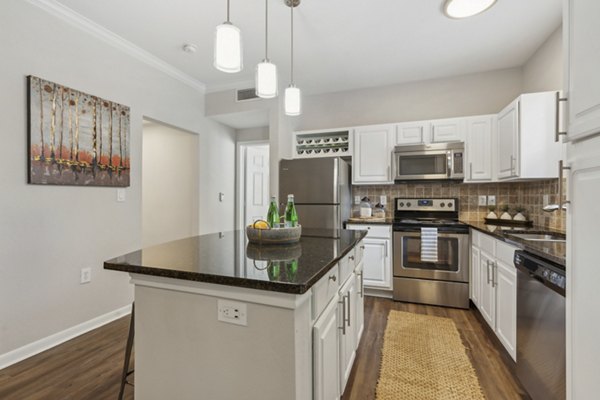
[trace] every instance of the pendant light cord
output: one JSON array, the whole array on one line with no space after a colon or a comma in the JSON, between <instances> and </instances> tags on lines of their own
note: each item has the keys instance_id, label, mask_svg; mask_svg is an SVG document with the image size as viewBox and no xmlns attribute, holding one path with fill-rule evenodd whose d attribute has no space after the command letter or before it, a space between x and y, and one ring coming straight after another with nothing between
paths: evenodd
<instances>
[{"instance_id":1,"label":"pendant light cord","mask_svg":"<svg viewBox=\"0 0 600 400\"><path fill-rule=\"evenodd\" d=\"M294 5L293 0L292 0L291 9L291 83L293 86L294 82L294 9Z\"/></svg>"},{"instance_id":2,"label":"pendant light cord","mask_svg":"<svg viewBox=\"0 0 600 400\"><path fill-rule=\"evenodd\" d=\"M227 21L229 24L230 20L230 0L227 0Z\"/></svg>"},{"instance_id":3,"label":"pendant light cord","mask_svg":"<svg viewBox=\"0 0 600 400\"><path fill-rule=\"evenodd\" d=\"M268 0L265 0L265 60L268 60Z\"/></svg>"}]
</instances>

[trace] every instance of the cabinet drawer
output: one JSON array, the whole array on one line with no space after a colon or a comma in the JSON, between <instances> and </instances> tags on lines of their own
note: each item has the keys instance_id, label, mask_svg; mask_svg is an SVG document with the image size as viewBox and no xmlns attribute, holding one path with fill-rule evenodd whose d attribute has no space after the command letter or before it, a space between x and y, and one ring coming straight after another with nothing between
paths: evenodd
<instances>
[{"instance_id":1,"label":"cabinet drawer","mask_svg":"<svg viewBox=\"0 0 600 400\"><path fill-rule=\"evenodd\" d=\"M392 233L391 225L372 225L352 224L348 224L347 227L348 230L368 230L367 238L378 238L391 239Z\"/></svg>"},{"instance_id":2,"label":"cabinet drawer","mask_svg":"<svg viewBox=\"0 0 600 400\"><path fill-rule=\"evenodd\" d=\"M501 241L497 241L496 246L496 259L500 260L505 264L509 266L514 267L514 253L517 247L512 246Z\"/></svg>"},{"instance_id":3,"label":"cabinet drawer","mask_svg":"<svg viewBox=\"0 0 600 400\"><path fill-rule=\"evenodd\" d=\"M339 269L339 265L336 265L315 284L312 289L312 314L313 320L316 320L334 296L338 293L340 283Z\"/></svg>"},{"instance_id":4,"label":"cabinet drawer","mask_svg":"<svg viewBox=\"0 0 600 400\"><path fill-rule=\"evenodd\" d=\"M499 241L489 235L484 234L480 234L479 241L479 248L483 250L487 253L491 255L495 255L496 243Z\"/></svg>"}]
</instances>

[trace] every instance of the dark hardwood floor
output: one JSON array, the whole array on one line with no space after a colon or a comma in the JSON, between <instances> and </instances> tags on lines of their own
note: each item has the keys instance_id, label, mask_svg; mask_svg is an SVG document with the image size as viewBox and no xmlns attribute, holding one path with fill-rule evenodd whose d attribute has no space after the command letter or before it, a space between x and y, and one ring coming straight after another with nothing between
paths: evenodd
<instances>
[{"instance_id":1,"label":"dark hardwood floor","mask_svg":"<svg viewBox=\"0 0 600 400\"><path fill-rule=\"evenodd\" d=\"M80 400L115 400L117 397L130 317L125 317L40 354L0 371L0 399L7 400L67 399ZM394 302L386 299L365 297L365 328L353 370L342 400L368 400L374 398L381 356L381 350L388 312L392 309L452 318L456 324L478 375L487 399L528 399L514 374L512 361L479 319L475 311L452 309ZM127 386L125 393L125 399L133 399L133 387Z\"/></svg>"}]
</instances>

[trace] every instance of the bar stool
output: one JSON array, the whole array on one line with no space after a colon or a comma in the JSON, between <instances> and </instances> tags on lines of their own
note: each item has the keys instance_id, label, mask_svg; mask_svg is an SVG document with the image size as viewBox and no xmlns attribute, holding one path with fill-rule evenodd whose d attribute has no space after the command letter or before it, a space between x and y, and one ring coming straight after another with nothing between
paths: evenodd
<instances>
[{"instance_id":1,"label":"bar stool","mask_svg":"<svg viewBox=\"0 0 600 400\"><path fill-rule=\"evenodd\" d=\"M134 369L129 370L130 364L131 354L133 346L134 338L134 330L135 308L135 303L132 303L132 309L130 319L130 323L128 337L126 347L125 356L122 374L121 379L120 389L118 397L118 400L122 400L126 384L133 386L135 385L131 383L126 379L134 372Z\"/></svg>"}]
</instances>

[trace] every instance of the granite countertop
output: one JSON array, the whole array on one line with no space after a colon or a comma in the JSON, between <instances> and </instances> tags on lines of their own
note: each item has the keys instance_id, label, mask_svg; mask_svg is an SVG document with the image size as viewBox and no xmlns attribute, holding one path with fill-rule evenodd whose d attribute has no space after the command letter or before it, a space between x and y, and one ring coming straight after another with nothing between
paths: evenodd
<instances>
[{"instance_id":1,"label":"granite countertop","mask_svg":"<svg viewBox=\"0 0 600 400\"><path fill-rule=\"evenodd\" d=\"M560 265L565 269L566 263L566 243L556 242L526 241L513 236L507 234L516 232L539 233L552 233L561 236L565 236L564 232L555 231L537 226L527 227L504 226L498 225L490 225L486 224L482 221L468 221L462 220L460 221L468 225L472 228L482 232L493 236L498 239L516 246L530 253Z\"/></svg>"},{"instance_id":2,"label":"granite countertop","mask_svg":"<svg viewBox=\"0 0 600 400\"><path fill-rule=\"evenodd\" d=\"M343 257L355 247L366 235L368 231L326 230L304 229L299 243L288 245L255 245L248 243L244 231L234 231L197 236L174 241L146 248L109 260L104 263L104 269L171 278L295 294L305 293Z\"/></svg>"},{"instance_id":3,"label":"granite countertop","mask_svg":"<svg viewBox=\"0 0 600 400\"><path fill-rule=\"evenodd\" d=\"M361 225L359 224L368 225L392 225L394 220L393 218L385 218L385 220L374 221L355 219L350 219L346 221L346 224Z\"/></svg>"}]
</instances>

